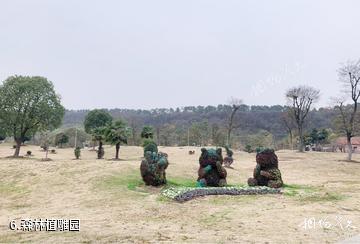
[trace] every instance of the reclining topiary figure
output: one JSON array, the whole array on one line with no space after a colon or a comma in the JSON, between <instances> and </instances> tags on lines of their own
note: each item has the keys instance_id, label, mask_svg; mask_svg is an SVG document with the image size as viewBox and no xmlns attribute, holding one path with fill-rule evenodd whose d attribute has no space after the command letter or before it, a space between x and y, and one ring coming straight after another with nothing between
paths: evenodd
<instances>
[{"instance_id":1,"label":"reclining topiary figure","mask_svg":"<svg viewBox=\"0 0 360 244\"><path fill-rule=\"evenodd\" d=\"M201 151L202 153L199 160L200 167L198 171L198 175L197 186L202 187L210 186L213 187L222 187L227 185L226 181L227 173L226 169L222 166L223 162L222 152L221 148L216 149L210 149L202 148Z\"/></svg>"},{"instance_id":2,"label":"reclining topiary figure","mask_svg":"<svg viewBox=\"0 0 360 244\"><path fill-rule=\"evenodd\" d=\"M144 158L141 163L140 171L142 178L146 185L158 186L166 184L166 174L165 170L167 169L168 165L168 155L164 153L158 152L157 146L155 142L148 142L144 147Z\"/></svg>"},{"instance_id":3,"label":"reclining topiary figure","mask_svg":"<svg viewBox=\"0 0 360 244\"><path fill-rule=\"evenodd\" d=\"M279 188L283 186L283 183L280 170L278 168L278 159L273 149L257 149L256 160L257 164L253 174L254 178L248 178L248 186L267 186L273 188Z\"/></svg>"},{"instance_id":4,"label":"reclining topiary figure","mask_svg":"<svg viewBox=\"0 0 360 244\"><path fill-rule=\"evenodd\" d=\"M233 151L228 147L230 146L225 146L226 153L227 155L224 159L224 166L227 167L231 168L231 165L233 162L234 161L232 157L233 155Z\"/></svg>"}]
</instances>

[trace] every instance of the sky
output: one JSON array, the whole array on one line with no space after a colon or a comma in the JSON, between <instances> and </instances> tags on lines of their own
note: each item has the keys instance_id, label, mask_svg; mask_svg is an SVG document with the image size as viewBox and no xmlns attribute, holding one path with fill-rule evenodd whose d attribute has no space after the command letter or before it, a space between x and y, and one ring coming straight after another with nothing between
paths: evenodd
<instances>
[{"instance_id":1,"label":"sky","mask_svg":"<svg viewBox=\"0 0 360 244\"><path fill-rule=\"evenodd\" d=\"M308 85L321 90L321 98L317 106L329 106L331 97L340 95L341 85L338 80L337 71L343 62L360 59L360 20L359 15L360 1L354 0L167 0L96 0L0 0L0 82L12 75L41 75L53 82L56 90L61 95L63 105L68 109L121 108L142 109L225 104L232 97L240 98L248 105L270 105L287 103L284 94L292 86Z\"/></svg>"}]
</instances>

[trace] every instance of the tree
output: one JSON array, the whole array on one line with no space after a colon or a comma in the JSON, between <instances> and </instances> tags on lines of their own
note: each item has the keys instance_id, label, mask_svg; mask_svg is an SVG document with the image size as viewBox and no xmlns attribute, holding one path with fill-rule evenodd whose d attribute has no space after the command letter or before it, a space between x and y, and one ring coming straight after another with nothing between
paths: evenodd
<instances>
[{"instance_id":1,"label":"tree","mask_svg":"<svg viewBox=\"0 0 360 244\"><path fill-rule=\"evenodd\" d=\"M45 131L40 133L40 144L41 142L40 146L45 152L45 159L49 158L48 157L48 152L50 145L51 142L48 131Z\"/></svg>"},{"instance_id":2,"label":"tree","mask_svg":"<svg viewBox=\"0 0 360 244\"><path fill-rule=\"evenodd\" d=\"M154 135L154 132L153 127L149 126L144 126L141 133L141 138L149 139L153 139Z\"/></svg>"},{"instance_id":3,"label":"tree","mask_svg":"<svg viewBox=\"0 0 360 244\"><path fill-rule=\"evenodd\" d=\"M225 146L226 142L226 138L225 131L217 124L215 123L211 125L211 137L212 145L215 146Z\"/></svg>"},{"instance_id":4,"label":"tree","mask_svg":"<svg viewBox=\"0 0 360 244\"><path fill-rule=\"evenodd\" d=\"M193 122L189 130L190 138L189 137L191 144L193 144L201 146L206 146L208 143L210 136L210 130L207 121L204 121L200 122Z\"/></svg>"},{"instance_id":5,"label":"tree","mask_svg":"<svg viewBox=\"0 0 360 244\"><path fill-rule=\"evenodd\" d=\"M335 102L336 103L335 107L339 112L338 118L340 122L337 123L340 127L341 132L345 134L347 139L348 155L347 160L350 161L352 160L352 156L353 150L351 140L354 136L356 132L357 128L357 123L356 119L358 107L358 102L360 95L360 60L356 61L349 61L340 68L338 72L340 82L344 85L345 89L345 95L351 98L352 104L346 106L345 103L347 99L345 96L341 98L336 99Z\"/></svg>"},{"instance_id":6,"label":"tree","mask_svg":"<svg viewBox=\"0 0 360 244\"><path fill-rule=\"evenodd\" d=\"M105 138L105 134L107 127L105 126L101 127L99 127L92 130L92 134L94 141L100 142L99 143L99 144L97 152L97 158L99 159L103 159L104 155L103 141L107 138Z\"/></svg>"},{"instance_id":7,"label":"tree","mask_svg":"<svg viewBox=\"0 0 360 244\"><path fill-rule=\"evenodd\" d=\"M319 144L326 142L330 134L328 130L324 129L323 129L319 131L319 130L315 128L310 132L311 133L304 136L306 144L315 145L316 148L318 148Z\"/></svg>"},{"instance_id":8,"label":"tree","mask_svg":"<svg viewBox=\"0 0 360 244\"><path fill-rule=\"evenodd\" d=\"M233 98L231 98L229 103L232 109L228 119L227 128L227 146L228 144L231 148L231 134L234 128L237 128L241 126L239 125L235 125L234 122L235 115L236 113L240 108L243 103L241 99Z\"/></svg>"},{"instance_id":9,"label":"tree","mask_svg":"<svg viewBox=\"0 0 360 244\"><path fill-rule=\"evenodd\" d=\"M93 136L94 140L99 142L98 153L98 159L101 159L103 156L103 142L104 136L103 138L105 127L109 126L113 120L111 115L107 112L105 110L99 109L94 109L87 114L84 121L84 126L86 133L90 134Z\"/></svg>"},{"instance_id":10,"label":"tree","mask_svg":"<svg viewBox=\"0 0 360 244\"><path fill-rule=\"evenodd\" d=\"M62 133L58 133L55 137L55 145L60 145L60 148L62 148L63 144L65 144L69 142L69 136L68 136L64 133L60 132Z\"/></svg>"},{"instance_id":11,"label":"tree","mask_svg":"<svg viewBox=\"0 0 360 244\"><path fill-rule=\"evenodd\" d=\"M310 110L313 103L317 102L319 95L320 91L314 88L307 86L300 86L289 89L286 93L286 96L291 106L290 110L293 118L297 126L299 137L299 151L302 152L304 151L304 138L303 131L304 123Z\"/></svg>"},{"instance_id":12,"label":"tree","mask_svg":"<svg viewBox=\"0 0 360 244\"><path fill-rule=\"evenodd\" d=\"M112 124L111 123L113 119L111 115L106 111L102 109L96 109L89 111L85 118L84 123L85 132L89 134L91 134L94 129L106 126L110 124Z\"/></svg>"},{"instance_id":13,"label":"tree","mask_svg":"<svg viewBox=\"0 0 360 244\"><path fill-rule=\"evenodd\" d=\"M285 127L289 135L289 139L290 147L293 151L293 138L294 134L293 131L296 127L295 123L294 125L294 120L292 118L291 114L291 110L288 109L282 113L281 116L281 120Z\"/></svg>"},{"instance_id":14,"label":"tree","mask_svg":"<svg viewBox=\"0 0 360 244\"><path fill-rule=\"evenodd\" d=\"M14 157L19 157L20 149L22 143L27 136L32 136L38 131L52 130L60 126L64 115L65 109L61 104L59 95L56 94L53 84L45 78L37 76L32 77L28 76L12 76L7 78L0 87L0 116L2 119L2 125L8 136L13 136L16 143L16 149L14 153Z\"/></svg>"},{"instance_id":15,"label":"tree","mask_svg":"<svg viewBox=\"0 0 360 244\"><path fill-rule=\"evenodd\" d=\"M119 159L119 152L121 143L123 143L127 144L127 141L130 134L131 133L129 128L127 127L125 122L121 120L117 120L107 127L106 128L104 132L105 138L105 140L113 145L115 145L116 149L115 159Z\"/></svg>"},{"instance_id":16,"label":"tree","mask_svg":"<svg viewBox=\"0 0 360 244\"><path fill-rule=\"evenodd\" d=\"M0 120L0 141L2 141L6 139L6 133L4 129L2 128L1 121L1 117Z\"/></svg>"},{"instance_id":17,"label":"tree","mask_svg":"<svg viewBox=\"0 0 360 244\"><path fill-rule=\"evenodd\" d=\"M91 140L91 136L84 131L84 130L85 129L72 127L73 128L68 128L63 131L63 133L69 137L69 141L67 142L70 147L75 147L75 149L78 145L81 149L82 148L84 143L89 140ZM75 144L76 141L76 146Z\"/></svg>"}]
</instances>

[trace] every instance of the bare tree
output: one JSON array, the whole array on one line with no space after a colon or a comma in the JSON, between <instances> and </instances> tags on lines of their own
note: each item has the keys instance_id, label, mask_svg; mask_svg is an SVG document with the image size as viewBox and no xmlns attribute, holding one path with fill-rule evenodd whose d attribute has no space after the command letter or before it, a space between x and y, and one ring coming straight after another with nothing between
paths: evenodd
<instances>
[{"instance_id":1,"label":"bare tree","mask_svg":"<svg viewBox=\"0 0 360 244\"><path fill-rule=\"evenodd\" d=\"M281 115L281 120L285 127L289 135L289 139L290 149L293 150L294 150L293 138L294 136L294 130L296 127L296 126L293 119L291 114L291 110L287 109L289 110L284 111Z\"/></svg>"},{"instance_id":2,"label":"bare tree","mask_svg":"<svg viewBox=\"0 0 360 244\"><path fill-rule=\"evenodd\" d=\"M239 127L241 126L237 124L237 125L234 124L234 120L236 112L238 111L243 103L244 102L240 99L236 98L231 97L229 103L231 105L232 109L228 119L227 130L227 146L228 144L231 148L231 134L233 130L234 129Z\"/></svg>"},{"instance_id":3,"label":"bare tree","mask_svg":"<svg viewBox=\"0 0 360 244\"><path fill-rule=\"evenodd\" d=\"M286 93L286 96L291 106L290 111L293 118L297 126L299 137L299 152L304 152L304 143L303 128L305 120L311 108L312 104L316 102L319 98L320 91L314 88L307 86L300 86L289 89Z\"/></svg>"},{"instance_id":4,"label":"bare tree","mask_svg":"<svg viewBox=\"0 0 360 244\"><path fill-rule=\"evenodd\" d=\"M340 124L341 131L345 134L347 139L348 155L347 160L351 162L353 150L351 140L353 136L354 138L357 122L356 124L356 119L358 107L358 102L360 95L360 60L356 61L350 61L343 65L338 71L339 75L339 81L343 84L345 88L344 92L346 96L342 98L337 98L335 108L339 110ZM348 105L343 104L347 101L346 97L351 98L352 104Z\"/></svg>"}]
</instances>

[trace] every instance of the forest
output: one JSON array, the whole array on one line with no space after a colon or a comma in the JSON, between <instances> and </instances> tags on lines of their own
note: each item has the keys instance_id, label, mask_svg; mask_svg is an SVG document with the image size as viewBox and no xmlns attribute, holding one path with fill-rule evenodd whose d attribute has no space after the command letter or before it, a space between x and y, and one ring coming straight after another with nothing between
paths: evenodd
<instances>
[{"instance_id":1,"label":"forest","mask_svg":"<svg viewBox=\"0 0 360 244\"><path fill-rule=\"evenodd\" d=\"M190 106L172 109L159 109L143 110L121 109L103 109L108 112L115 118L120 118L126 121L131 130L131 134L128 145L139 145L141 141L141 130L146 125L151 125L154 129L155 138L159 145L168 146L177 146L194 145L201 146L212 145L223 146L227 143L226 138L226 134L227 122L232 109L231 105L224 105L214 106ZM254 147L259 146L270 146L280 148L291 148L289 140L289 128L294 134L296 139L296 126L290 122L290 126L285 120L289 107L280 105L268 106L252 106L241 104L238 112L235 114L234 121L235 126L232 137L232 144L234 148L243 149L248 144ZM309 133L314 129L320 130L325 129L329 130L330 137L336 137L336 127L333 122L338 112L333 108L315 108L310 111L304 127L305 133ZM90 110L66 110L61 130L73 127L82 127L85 117Z\"/></svg>"}]
</instances>

